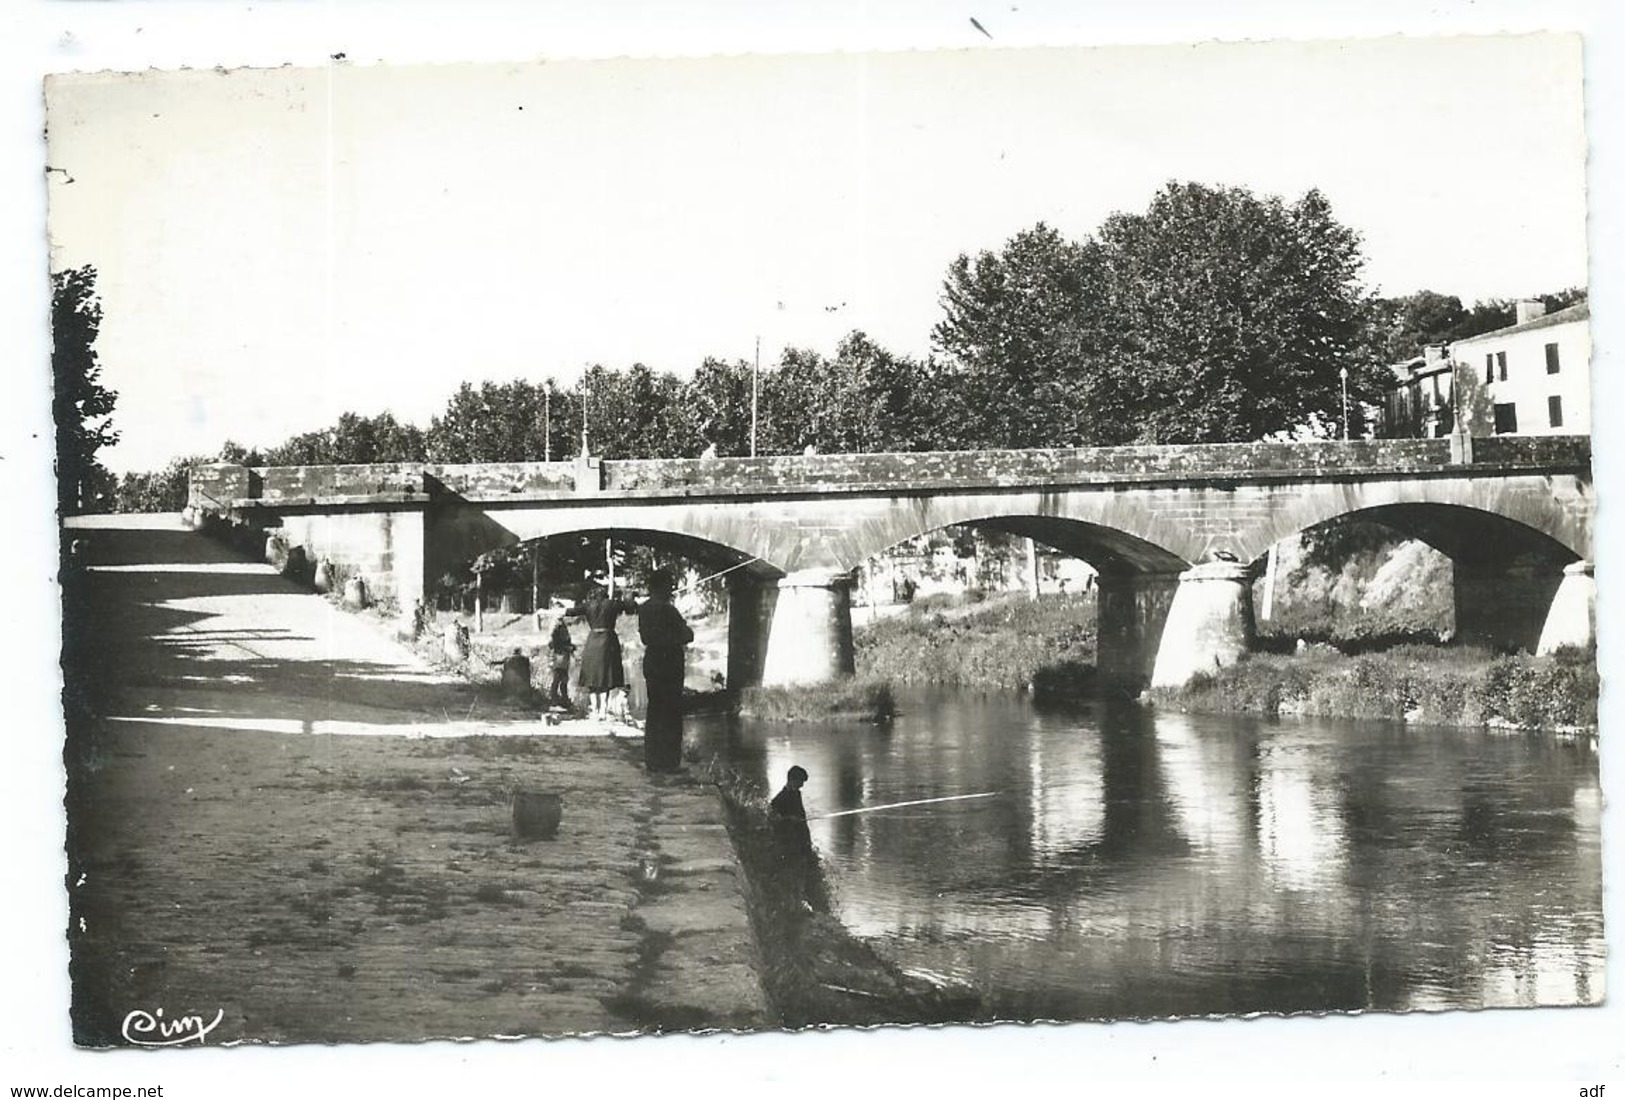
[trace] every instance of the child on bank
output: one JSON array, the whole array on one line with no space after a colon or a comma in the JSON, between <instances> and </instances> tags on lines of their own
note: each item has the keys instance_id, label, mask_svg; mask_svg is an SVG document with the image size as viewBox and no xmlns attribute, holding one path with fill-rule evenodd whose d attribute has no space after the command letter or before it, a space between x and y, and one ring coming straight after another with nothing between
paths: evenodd
<instances>
[{"instance_id":1,"label":"child on bank","mask_svg":"<svg viewBox=\"0 0 1625 1100\"><path fill-rule=\"evenodd\" d=\"M564 620L560 618L555 623L548 646L550 666L552 674L548 698L549 706L568 710L571 706L568 691L568 682L573 653L576 649Z\"/></svg>"}]
</instances>

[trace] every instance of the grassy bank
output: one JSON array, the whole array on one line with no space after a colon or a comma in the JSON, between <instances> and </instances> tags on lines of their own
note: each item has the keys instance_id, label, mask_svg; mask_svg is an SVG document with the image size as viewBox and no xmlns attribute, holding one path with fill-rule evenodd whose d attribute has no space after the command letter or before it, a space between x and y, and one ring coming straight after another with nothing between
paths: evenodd
<instances>
[{"instance_id":1,"label":"grassy bank","mask_svg":"<svg viewBox=\"0 0 1625 1100\"><path fill-rule=\"evenodd\" d=\"M1156 701L1194 711L1380 719L1469 726L1497 725L1531 729L1587 729L1596 727L1599 679L1593 652L1565 651L1551 657L1507 656L1476 648L1407 645L1381 652L1349 657L1329 647L1313 646L1293 656L1260 653L1180 690L1156 692Z\"/></svg>"},{"instance_id":2,"label":"grassy bank","mask_svg":"<svg viewBox=\"0 0 1625 1100\"><path fill-rule=\"evenodd\" d=\"M872 624L854 635L858 674L893 683L949 683L973 688L1026 690L1059 695L1081 693L1092 687L1095 650L1094 599L1081 596L1052 596L1036 601L1018 595L937 610L912 607L908 613Z\"/></svg>"},{"instance_id":3,"label":"grassy bank","mask_svg":"<svg viewBox=\"0 0 1625 1100\"><path fill-rule=\"evenodd\" d=\"M829 684L779 687L756 687L745 689L739 700L739 713L743 716L773 721L797 721L850 720L869 722L887 721L897 713L891 685L886 681L867 676Z\"/></svg>"},{"instance_id":4,"label":"grassy bank","mask_svg":"<svg viewBox=\"0 0 1625 1100\"><path fill-rule=\"evenodd\" d=\"M967 990L947 990L908 974L878 954L869 944L851 935L830 912L828 880L813 850L786 851L786 837L775 829L769 817L764 793L729 771L712 774L726 810L728 830L745 876L745 893L752 930L759 949L761 976L770 1003L782 1026L794 1028L823 1024L939 1023L983 1018L979 1000Z\"/></svg>"}]
</instances>

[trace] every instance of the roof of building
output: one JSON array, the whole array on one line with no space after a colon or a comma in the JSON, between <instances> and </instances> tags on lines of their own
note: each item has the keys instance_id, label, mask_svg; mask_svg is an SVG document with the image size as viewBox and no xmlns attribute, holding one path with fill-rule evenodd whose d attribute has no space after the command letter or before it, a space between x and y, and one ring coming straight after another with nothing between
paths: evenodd
<instances>
[{"instance_id":1,"label":"roof of building","mask_svg":"<svg viewBox=\"0 0 1625 1100\"><path fill-rule=\"evenodd\" d=\"M1474 336L1461 338L1453 342L1453 348L1486 340L1497 339L1519 333L1577 321L1589 320L1589 300L1584 300L1574 305L1528 321Z\"/></svg>"}]
</instances>

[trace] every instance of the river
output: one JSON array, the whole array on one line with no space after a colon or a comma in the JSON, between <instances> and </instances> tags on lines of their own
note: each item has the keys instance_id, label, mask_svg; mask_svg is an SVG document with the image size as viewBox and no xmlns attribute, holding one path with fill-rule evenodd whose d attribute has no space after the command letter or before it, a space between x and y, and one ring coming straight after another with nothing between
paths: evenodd
<instances>
[{"instance_id":1,"label":"river","mask_svg":"<svg viewBox=\"0 0 1625 1100\"><path fill-rule=\"evenodd\" d=\"M1602 802L1595 749L1542 737L1378 723L1195 716L1117 705L1048 712L1022 696L934 690L908 694L890 726L761 723L725 717L694 719L689 733L706 756L719 756L765 787L776 790L792 763L811 772L804 796L842 921L905 966L975 986L992 1018L1078 1020L1307 1011L1410 1010L1597 1003L1602 999L1604 956L1600 841ZM892 803L990 792L990 796L828 818L817 815Z\"/></svg>"}]
</instances>

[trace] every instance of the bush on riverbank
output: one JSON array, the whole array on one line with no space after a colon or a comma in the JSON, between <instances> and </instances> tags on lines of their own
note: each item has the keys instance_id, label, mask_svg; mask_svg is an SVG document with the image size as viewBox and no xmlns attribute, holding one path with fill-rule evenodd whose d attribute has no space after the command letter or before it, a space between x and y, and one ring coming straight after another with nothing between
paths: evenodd
<instances>
[{"instance_id":1,"label":"bush on riverbank","mask_svg":"<svg viewBox=\"0 0 1625 1100\"><path fill-rule=\"evenodd\" d=\"M1454 725L1504 725L1522 728L1595 728L1599 679L1592 651L1564 651L1549 657L1495 655L1483 648L1410 646L1350 658L1328 649L1314 649L1293 657L1259 653L1181 689L1153 692L1154 699L1194 711L1378 719Z\"/></svg>"},{"instance_id":2,"label":"bush on riverbank","mask_svg":"<svg viewBox=\"0 0 1625 1100\"><path fill-rule=\"evenodd\" d=\"M1258 624L1257 647L1259 651L1280 654L1294 654L1299 642L1328 645L1350 656L1394 649L1401 646L1439 646L1447 640L1448 631L1441 628L1435 617L1402 611L1356 609L1332 615L1322 615L1296 610Z\"/></svg>"},{"instance_id":3,"label":"bush on riverbank","mask_svg":"<svg viewBox=\"0 0 1625 1100\"><path fill-rule=\"evenodd\" d=\"M739 698L739 712L742 716L772 721L805 721L850 720L870 722L886 721L896 715L895 701L890 683L880 679L865 677L818 685L746 688Z\"/></svg>"},{"instance_id":4,"label":"bush on riverbank","mask_svg":"<svg viewBox=\"0 0 1625 1100\"><path fill-rule=\"evenodd\" d=\"M973 688L1028 690L1038 682L1056 686L1070 671L1074 678L1091 673L1095 659L1095 600L1085 596L1048 596L1036 601L1020 596L986 600L970 609L961 608L931 612L912 609L908 614L874 623L855 633L856 664L861 675L895 683L951 683Z\"/></svg>"}]
</instances>

